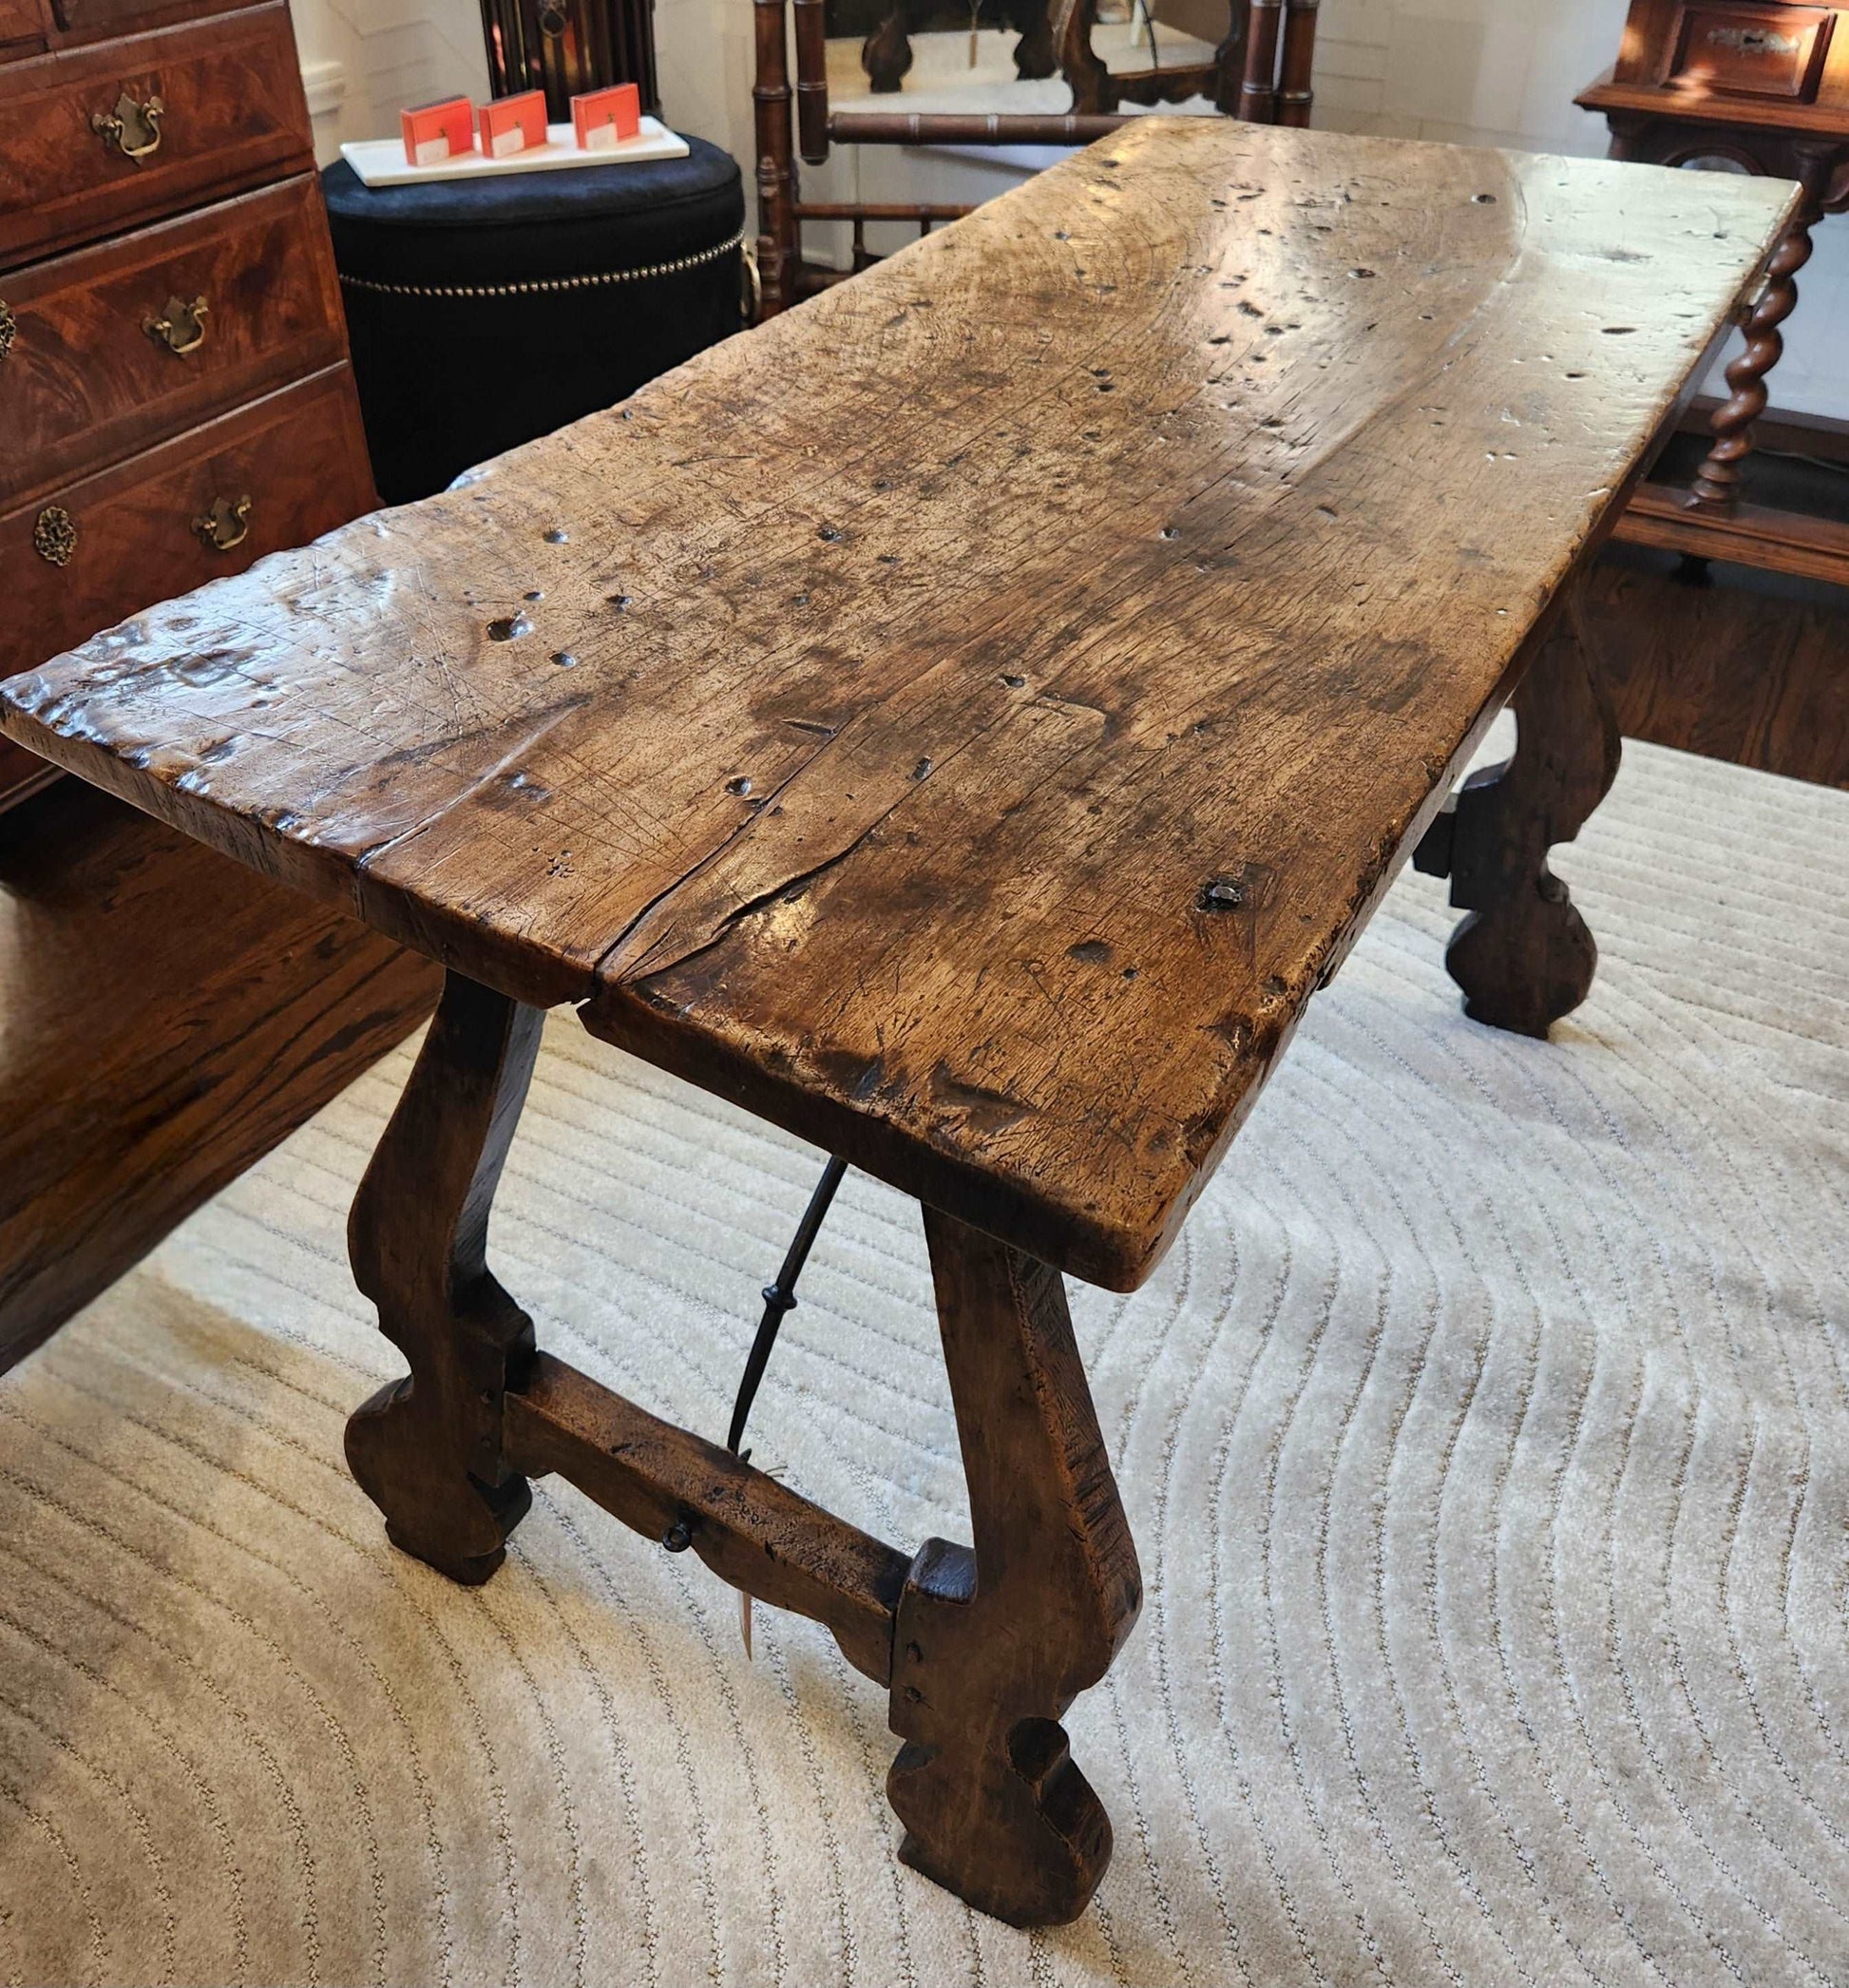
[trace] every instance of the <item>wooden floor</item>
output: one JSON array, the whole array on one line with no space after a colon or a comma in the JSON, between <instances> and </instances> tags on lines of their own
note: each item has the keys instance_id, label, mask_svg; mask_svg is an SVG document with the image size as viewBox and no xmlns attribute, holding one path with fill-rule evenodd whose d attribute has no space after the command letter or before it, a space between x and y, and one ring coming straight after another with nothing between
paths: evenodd
<instances>
[{"instance_id":1,"label":"wooden floor","mask_svg":"<svg viewBox=\"0 0 1849 1988\"><path fill-rule=\"evenodd\" d=\"M278 888L69 779L0 818L0 1369L7 1367L129 1267L179 1220L280 1140L417 1024L435 1001L437 970L341 917Z\"/></svg>"},{"instance_id":2,"label":"wooden floor","mask_svg":"<svg viewBox=\"0 0 1849 1988\"><path fill-rule=\"evenodd\" d=\"M1690 577L1676 555L1615 546L1606 553L1590 583L1586 625L1625 735L1820 784L1849 787L1849 593L1819 583L1792 581L1718 563Z\"/></svg>"}]
</instances>

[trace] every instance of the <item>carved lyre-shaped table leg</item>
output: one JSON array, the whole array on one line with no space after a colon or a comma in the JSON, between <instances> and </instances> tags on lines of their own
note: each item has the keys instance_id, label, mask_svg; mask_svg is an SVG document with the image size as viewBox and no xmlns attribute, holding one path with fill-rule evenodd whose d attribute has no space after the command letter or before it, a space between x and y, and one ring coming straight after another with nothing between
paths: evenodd
<instances>
[{"instance_id":1,"label":"carved lyre-shaped table leg","mask_svg":"<svg viewBox=\"0 0 1849 1988\"><path fill-rule=\"evenodd\" d=\"M502 1453L504 1394L534 1348L531 1323L486 1268L486 1235L490 1206L531 1075L543 1016L452 972L413 1072L361 1185L349 1223L350 1252L356 1282L378 1306L381 1329L406 1354L411 1373L377 1392L350 1420L345 1443L355 1480L384 1513L392 1542L458 1581L479 1584L502 1563L505 1541L531 1502L526 1480L505 1469Z\"/></svg>"},{"instance_id":2,"label":"carved lyre-shaped table leg","mask_svg":"<svg viewBox=\"0 0 1849 1988\"><path fill-rule=\"evenodd\" d=\"M856 1666L890 1683L890 1724L904 1741L887 1783L908 1863L981 1909L1020 1924L1064 1923L1085 1909L1110 1859L1111 1825L1097 1797L1071 1759L1058 1719L1076 1694L1103 1677L1140 1607L1140 1575L1075 1343L1059 1273L948 1216L924 1211L942 1333L966 1471L975 1549L930 1539L910 1562L692 1433L672 1428L534 1349L532 1325L486 1266L488 1213L532 1070L543 1016L452 973L422 1053L356 1197L349 1231L354 1273L411 1371L367 1402L348 1424L348 1461L400 1547L461 1582L486 1580L531 1499L525 1473L562 1470L618 1516L666 1543L689 1546L745 1591L827 1621Z\"/></svg>"},{"instance_id":3,"label":"carved lyre-shaped table leg","mask_svg":"<svg viewBox=\"0 0 1849 1988\"><path fill-rule=\"evenodd\" d=\"M888 1777L888 1795L906 1830L901 1857L980 1909L1020 1925L1063 1923L1084 1910L1110 1859L1109 1817L1069 1753L1059 1716L1077 1692L1101 1679L1134 1622L1140 1603L1140 1574L1075 1344L1059 1273L928 1208L924 1218L972 1513L975 1552L933 1539L918 1553L897 1609L889 1723L905 1741Z\"/></svg>"},{"instance_id":4,"label":"carved lyre-shaped table leg","mask_svg":"<svg viewBox=\"0 0 1849 1988\"><path fill-rule=\"evenodd\" d=\"M1451 877L1451 903L1470 913L1457 928L1446 953L1446 967L1466 996L1465 1012L1475 1021L1540 1038L1586 999L1593 978L1598 951L1592 934L1547 859L1553 845L1573 839L1610 790L1619 766L1620 734L1580 633L1576 601L1570 600L1549 641L1534 660L1511 701L1517 722L1517 747L1509 762L1471 774L1415 857L1419 869Z\"/></svg>"}]
</instances>

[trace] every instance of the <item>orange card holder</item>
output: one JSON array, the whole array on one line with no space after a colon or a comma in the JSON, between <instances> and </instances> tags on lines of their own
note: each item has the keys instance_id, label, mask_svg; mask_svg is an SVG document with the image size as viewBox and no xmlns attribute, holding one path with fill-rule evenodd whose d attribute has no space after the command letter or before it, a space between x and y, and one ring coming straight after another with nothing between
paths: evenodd
<instances>
[{"instance_id":1,"label":"orange card holder","mask_svg":"<svg viewBox=\"0 0 1849 1988\"><path fill-rule=\"evenodd\" d=\"M572 109L577 146L581 150L606 150L639 135L640 119L639 90L634 83L616 86L572 97Z\"/></svg>"},{"instance_id":2,"label":"orange card holder","mask_svg":"<svg viewBox=\"0 0 1849 1988\"><path fill-rule=\"evenodd\" d=\"M401 111L401 120L407 161L413 166L437 164L451 157L469 154L474 150L474 110L467 97L460 97Z\"/></svg>"}]
</instances>

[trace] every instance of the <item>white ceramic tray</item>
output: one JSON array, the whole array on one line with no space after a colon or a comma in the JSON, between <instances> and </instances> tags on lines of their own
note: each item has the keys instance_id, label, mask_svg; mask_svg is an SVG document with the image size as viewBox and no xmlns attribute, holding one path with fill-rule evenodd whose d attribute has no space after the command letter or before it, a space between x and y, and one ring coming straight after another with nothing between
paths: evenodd
<instances>
[{"instance_id":1,"label":"white ceramic tray","mask_svg":"<svg viewBox=\"0 0 1849 1988\"><path fill-rule=\"evenodd\" d=\"M643 115L638 137L604 150L579 150L572 124L549 124L547 144L498 160L477 151L424 167L408 164L402 138L342 143L341 153L366 186L372 187L467 179L568 167L615 165L690 156L689 144L652 117Z\"/></svg>"}]
</instances>

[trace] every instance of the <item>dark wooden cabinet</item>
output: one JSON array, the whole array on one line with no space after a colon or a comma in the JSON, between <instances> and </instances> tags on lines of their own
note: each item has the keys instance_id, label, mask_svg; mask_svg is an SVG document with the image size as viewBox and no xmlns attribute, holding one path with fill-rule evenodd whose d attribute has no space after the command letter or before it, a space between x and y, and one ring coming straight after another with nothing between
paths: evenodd
<instances>
[{"instance_id":1,"label":"dark wooden cabinet","mask_svg":"<svg viewBox=\"0 0 1849 1988\"><path fill-rule=\"evenodd\" d=\"M56 504L40 508L34 499L0 516L0 594L29 644L48 658L147 605L241 569L267 553L299 545L328 530L357 507L340 497L363 487L368 472L364 435L343 366L313 376L60 489ZM48 509L69 537L68 556L58 565L45 558L42 541Z\"/></svg>"},{"instance_id":2,"label":"dark wooden cabinet","mask_svg":"<svg viewBox=\"0 0 1849 1988\"><path fill-rule=\"evenodd\" d=\"M1849 37L1843 36L1838 5L1792 4L1792 0L1633 0L1611 82L1621 87L1679 91L1685 108L1698 108L1706 98L1732 99L1739 105L1757 100L1764 107L1849 105Z\"/></svg>"},{"instance_id":3,"label":"dark wooden cabinet","mask_svg":"<svg viewBox=\"0 0 1849 1988\"><path fill-rule=\"evenodd\" d=\"M342 361L345 339L335 272L320 219L318 181L302 176L114 240L38 264L10 284L7 299L16 327L6 380L8 431L20 445L0 457L0 508L48 487L86 463L114 459L276 385Z\"/></svg>"},{"instance_id":4,"label":"dark wooden cabinet","mask_svg":"<svg viewBox=\"0 0 1849 1988\"><path fill-rule=\"evenodd\" d=\"M0 583L10 608L0 626L0 677L25 669L147 606L344 523L375 502L347 357L345 328L286 0L0 0ZM0 809L44 783L50 770L14 747L0 745Z\"/></svg>"},{"instance_id":5,"label":"dark wooden cabinet","mask_svg":"<svg viewBox=\"0 0 1849 1988\"><path fill-rule=\"evenodd\" d=\"M278 0L0 0L0 677L34 667L54 654L154 604L344 523L374 502L289 13ZM0 743L0 1371L124 1270L191 1209L294 1129L427 1014L441 976L425 962L69 779L46 763L5 739Z\"/></svg>"},{"instance_id":6,"label":"dark wooden cabinet","mask_svg":"<svg viewBox=\"0 0 1849 1988\"><path fill-rule=\"evenodd\" d=\"M0 71L0 266L123 229L313 165L310 126L287 8L272 4L124 40L15 59Z\"/></svg>"},{"instance_id":7,"label":"dark wooden cabinet","mask_svg":"<svg viewBox=\"0 0 1849 1988\"><path fill-rule=\"evenodd\" d=\"M186 18L232 10L240 5L240 0L48 0L54 28L69 37L120 35Z\"/></svg>"}]
</instances>

